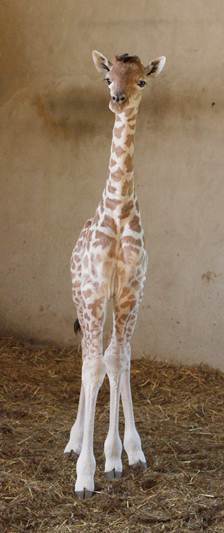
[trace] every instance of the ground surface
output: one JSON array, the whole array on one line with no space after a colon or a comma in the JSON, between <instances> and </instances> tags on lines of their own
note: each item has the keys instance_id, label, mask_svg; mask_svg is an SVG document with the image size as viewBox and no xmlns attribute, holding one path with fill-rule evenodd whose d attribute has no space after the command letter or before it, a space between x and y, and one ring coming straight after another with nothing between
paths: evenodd
<instances>
[{"instance_id":1,"label":"ground surface","mask_svg":"<svg viewBox=\"0 0 224 533\"><path fill-rule=\"evenodd\" d=\"M97 494L85 502L77 500L73 493L75 471L74 456L63 456L63 449L66 443L77 405L80 385L80 355L73 350L53 348L36 348L12 339L2 339L0 343L1 373L1 431L3 440L1 455L1 499L0 508L1 520L0 531L10 533L30 531L35 532L71 532L75 531L92 532L183 532L193 531L224 532L224 377L220 372L205 368L185 368L146 360L134 361L132 367L132 384L137 425L142 437L143 447L148 459L149 467L144 474L130 470L124 455L124 473L122 479L114 482L105 481L104 474L103 444L108 426L109 395L107 382L101 389L97 405L95 447L97 463L96 482ZM123 420L121 416L121 429L123 433Z\"/></svg>"}]
</instances>

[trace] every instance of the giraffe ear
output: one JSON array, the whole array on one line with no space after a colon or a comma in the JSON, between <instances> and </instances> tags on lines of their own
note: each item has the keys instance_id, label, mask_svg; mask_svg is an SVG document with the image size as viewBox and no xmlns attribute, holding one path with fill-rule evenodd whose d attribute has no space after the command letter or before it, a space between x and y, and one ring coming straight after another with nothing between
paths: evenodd
<instances>
[{"instance_id":1,"label":"giraffe ear","mask_svg":"<svg viewBox=\"0 0 224 533\"><path fill-rule=\"evenodd\" d=\"M96 50L95 49L92 53L93 61L97 70L102 74L104 74L104 76L107 71L110 71L112 64L105 56Z\"/></svg>"},{"instance_id":2,"label":"giraffe ear","mask_svg":"<svg viewBox=\"0 0 224 533\"><path fill-rule=\"evenodd\" d=\"M166 57L165 56L161 56L151 61L145 68L145 74L146 76L150 76L152 75L154 77L159 75L163 69L165 65L166 61Z\"/></svg>"}]
</instances>

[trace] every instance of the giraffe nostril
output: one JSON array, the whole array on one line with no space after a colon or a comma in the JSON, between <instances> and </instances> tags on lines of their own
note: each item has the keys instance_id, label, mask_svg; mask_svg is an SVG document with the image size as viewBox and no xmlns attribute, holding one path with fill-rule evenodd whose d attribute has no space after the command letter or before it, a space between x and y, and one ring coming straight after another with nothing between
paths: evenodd
<instances>
[{"instance_id":1,"label":"giraffe nostril","mask_svg":"<svg viewBox=\"0 0 224 533\"><path fill-rule=\"evenodd\" d=\"M120 101L120 103L126 101L126 97L125 94L123 94L117 93L117 94L112 96L112 100L115 102L119 103Z\"/></svg>"}]
</instances>

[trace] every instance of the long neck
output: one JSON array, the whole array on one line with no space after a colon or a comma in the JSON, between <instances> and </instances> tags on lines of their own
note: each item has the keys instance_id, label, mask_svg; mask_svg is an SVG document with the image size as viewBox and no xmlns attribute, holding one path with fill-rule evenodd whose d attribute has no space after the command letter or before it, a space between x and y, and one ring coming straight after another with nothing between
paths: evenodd
<instances>
[{"instance_id":1,"label":"long neck","mask_svg":"<svg viewBox=\"0 0 224 533\"><path fill-rule=\"evenodd\" d=\"M136 126L137 111L134 109L130 109L123 113L115 115L115 121L113 131L111 150L111 154L109 164L109 174L103 194L103 207L117 213L122 208L123 204L134 198L134 167L133 163L134 149L134 137Z\"/></svg>"}]
</instances>

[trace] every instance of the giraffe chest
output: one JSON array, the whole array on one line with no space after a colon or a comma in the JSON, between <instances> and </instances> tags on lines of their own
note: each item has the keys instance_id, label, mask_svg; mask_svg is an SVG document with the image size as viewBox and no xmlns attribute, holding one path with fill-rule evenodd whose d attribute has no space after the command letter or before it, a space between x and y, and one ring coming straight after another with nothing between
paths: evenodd
<instances>
[{"instance_id":1,"label":"giraffe chest","mask_svg":"<svg viewBox=\"0 0 224 533\"><path fill-rule=\"evenodd\" d=\"M76 260L73 253L71 267L72 273L73 285L85 290L90 289L102 296L108 299L121 292L124 287L134 285L138 280L138 285L144 283L147 266L147 257L145 249L138 242L138 247L134 241L134 237L129 236L125 236L121 239L114 239L112 240L101 237L104 241L101 240L101 246L92 246L83 249L83 253L79 257L79 261Z\"/></svg>"}]
</instances>

